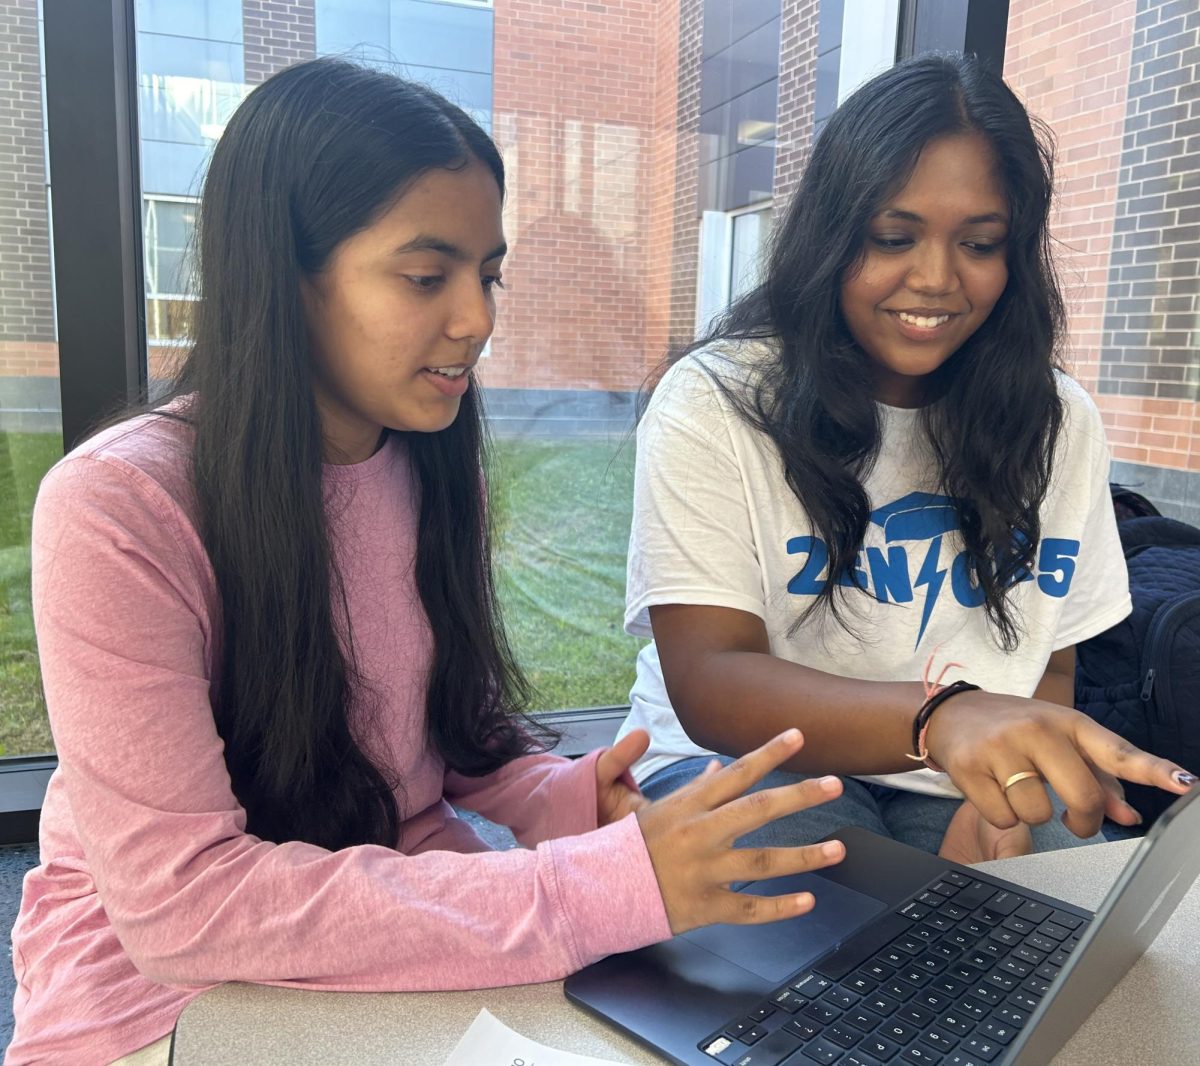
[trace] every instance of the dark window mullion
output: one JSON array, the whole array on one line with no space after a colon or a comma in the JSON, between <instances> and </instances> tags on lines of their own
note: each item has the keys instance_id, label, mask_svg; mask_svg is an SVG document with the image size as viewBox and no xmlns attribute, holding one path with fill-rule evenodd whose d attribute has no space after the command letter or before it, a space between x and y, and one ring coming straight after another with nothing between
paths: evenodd
<instances>
[{"instance_id":1,"label":"dark window mullion","mask_svg":"<svg viewBox=\"0 0 1200 1066\"><path fill-rule=\"evenodd\" d=\"M124 404L145 395L146 349L133 0L54 0L45 4L44 21L47 114L64 448L70 450L98 422Z\"/></svg>"}]
</instances>

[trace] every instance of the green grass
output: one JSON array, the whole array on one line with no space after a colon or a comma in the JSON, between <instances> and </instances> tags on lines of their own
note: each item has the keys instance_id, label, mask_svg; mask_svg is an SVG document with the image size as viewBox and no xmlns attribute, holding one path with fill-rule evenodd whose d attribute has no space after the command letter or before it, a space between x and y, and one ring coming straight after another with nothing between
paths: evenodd
<instances>
[{"instance_id":1,"label":"green grass","mask_svg":"<svg viewBox=\"0 0 1200 1066\"><path fill-rule=\"evenodd\" d=\"M633 445L606 440L546 442L498 440L492 473L499 592L514 653L537 690L536 710L624 704L633 678L635 655L642 642L622 633L626 553L632 495ZM30 608L28 543L31 507L40 478L62 453L58 434L0 433L0 755L34 754L51 750Z\"/></svg>"},{"instance_id":2,"label":"green grass","mask_svg":"<svg viewBox=\"0 0 1200 1066\"><path fill-rule=\"evenodd\" d=\"M606 440L546 441L499 440L492 477L500 597L516 657L538 691L537 709L545 710L625 703L633 679L636 652L644 642L624 634L622 625L633 474L633 445Z\"/></svg>"},{"instance_id":3,"label":"green grass","mask_svg":"<svg viewBox=\"0 0 1200 1066\"><path fill-rule=\"evenodd\" d=\"M30 517L36 488L46 470L62 455L62 440L59 434L0 433L0 754L13 755L45 752L53 749L41 686L30 603L30 560L29 539Z\"/></svg>"}]
</instances>

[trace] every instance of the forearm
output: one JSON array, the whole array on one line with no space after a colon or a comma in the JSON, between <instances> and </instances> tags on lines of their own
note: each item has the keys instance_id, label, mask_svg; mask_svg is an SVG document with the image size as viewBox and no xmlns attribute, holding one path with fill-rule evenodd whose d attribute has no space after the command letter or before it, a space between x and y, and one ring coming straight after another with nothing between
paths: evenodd
<instances>
[{"instance_id":1,"label":"forearm","mask_svg":"<svg viewBox=\"0 0 1200 1066\"><path fill-rule=\"evenodd\" d=\"M1076 658L1074 646L1069 646L1052 653L1045 672L1034 693L1035 698L1068 707L1074 707L1074 681Z\"/></svg>"},{"instance_id":2,"label":"forearm","mask_svg":"<svg viewBox=\"0 0 1200 1066\"><path fill-rule=\"evenodd\" d=\"M911 751L911 723L925 696L918 682L879 682L840 677L781 659L766 652L724 651L698 657L668 685L673 705L685 730L697 744L726 754L741 755L788 728L797 727L806 735L805 747L784 768L803 773L875 774L910 771L919 765L905 755Z\"/></svg>"},{"instance_id":3,"label":"forearm","mask_svg":"<svg viewBox=\"0 0 1200 1066\"><path fill-rule=\"evenodd\" d=\"M1035 698L1068 707L1074 707L1074 678L1048 670L1039 683L1034 693Z\"/></svg>"}]
</instances>

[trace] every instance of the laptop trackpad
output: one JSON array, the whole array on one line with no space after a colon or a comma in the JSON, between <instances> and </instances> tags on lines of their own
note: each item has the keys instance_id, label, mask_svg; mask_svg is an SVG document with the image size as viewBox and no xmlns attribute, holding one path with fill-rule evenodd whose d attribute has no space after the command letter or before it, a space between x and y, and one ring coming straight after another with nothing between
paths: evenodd
<instances>
[{"instance_id":1,"label":"laptop trackpad","mask_svg":"<svg viewBox=\"0 0 1200 1066\"><path fill-rule=\"evenodd\" d=\"M888 908L884 902L814 874L801 874L754 883L743 888L742 892L771 896L809 891L816 897L816 907L808 915L763 925L713 925L683 934L683 938L726 960L771 982L778 982L812 959L834 947L871 918Z\"/></svg>"}]
</instances>

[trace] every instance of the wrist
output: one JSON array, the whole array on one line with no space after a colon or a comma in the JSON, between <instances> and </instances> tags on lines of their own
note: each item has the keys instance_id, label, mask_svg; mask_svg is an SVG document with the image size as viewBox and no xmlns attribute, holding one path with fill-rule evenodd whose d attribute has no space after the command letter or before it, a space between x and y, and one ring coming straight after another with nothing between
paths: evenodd
<instances>
[{"instance_id":1,"label":"wrist","mask_svg":"<svg viewBox=\"0 0 1200 1066\"><path fill-rule=\"evenodd\" d=\"M940 688L928 696L913 718L912 727L912 745L915 753L908 758L923 762L926 767L937 772L945 772L943 764L931 754L931 747L934 742L931 736L934 723L944 721L944 717L939 718L938 713L947 702L969 692L979 691L979 687L962 679Z\"/></svg>"}]
</instances>

